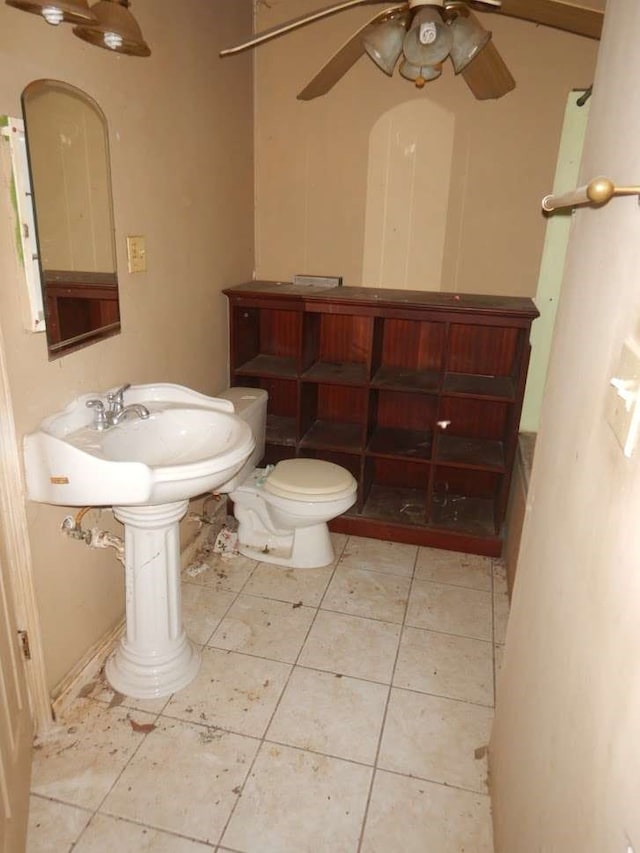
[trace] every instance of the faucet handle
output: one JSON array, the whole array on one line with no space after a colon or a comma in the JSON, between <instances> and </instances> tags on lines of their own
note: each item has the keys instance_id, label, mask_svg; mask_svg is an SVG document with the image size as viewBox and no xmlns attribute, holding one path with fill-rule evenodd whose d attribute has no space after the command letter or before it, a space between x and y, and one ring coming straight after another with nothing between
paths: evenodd
<instances>
[{"instance_id":1,"label":"faucet handle","mask_svg":"<svg viewBox=\"0 0 640 853\"><path fill-rule=\"evenodd\" d=\"M107 401L109 404L109 414L118 414L122 411L124 404L123 396L125 391L130 387L130 383L126 383L115 391L108 394L107 397Z\"/></svg>"},{"instance_id":2,"label":"faucet handle","mask_svg":"<svg viewBox=\"0 0 640 853\"><path fill-rule=\"evenodd\" d=\"M91 399L86 401L86 407L95 409L95 415L93 424L93 428L97 430L103 430L107 427L108 422L103 401L99 399Z\"/></svg>"}]
</instances>

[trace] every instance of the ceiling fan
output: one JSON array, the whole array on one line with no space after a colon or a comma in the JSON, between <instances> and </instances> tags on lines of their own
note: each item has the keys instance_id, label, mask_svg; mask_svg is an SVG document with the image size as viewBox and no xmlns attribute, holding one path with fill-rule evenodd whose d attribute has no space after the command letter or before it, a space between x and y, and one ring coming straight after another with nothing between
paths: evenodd
<instances>
[{"instance_id":1,"label":"ceiling fan","mask_svg":"<svg viewBox=\"0 0 640 853\"><path fill-rule=\"evenodd\" d=\"M220 56L228 56L256 46L326 17L356 6L383 4L387 6L350 37L298 95L299 100L310 100L327 93L365 52L390 77L399 61L400 74L420 88L441 75L444 61L450 57L456 74L460 73L476 98L481 100L500 98L515 87L515 81L491 39L491 33L483 28L472 10L497 13L553 27L596 39L600 37L604 12L565 0L411 0L389 5L390 0L346 0L268 29L233 47L221 51Z\"/></svg>"}]
</instances>

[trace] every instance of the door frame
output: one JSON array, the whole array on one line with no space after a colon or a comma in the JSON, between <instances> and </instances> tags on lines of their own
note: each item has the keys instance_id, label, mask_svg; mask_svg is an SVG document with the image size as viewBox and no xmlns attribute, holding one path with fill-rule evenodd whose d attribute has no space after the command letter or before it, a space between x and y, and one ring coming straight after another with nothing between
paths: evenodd
<instances>
[{"instance_id":1,"label":"door frame","mask_svg":"<svg viewBox=\"0 0 640 853\"><path fill-rule=\"evenodd\" d=\"M33 570L26 510L26 493L17 438L5 356L4 338L0 326L0 535L4 541L12 589L16 620L19 630L27 632L30 658L23 658L31 713L37 733L45 732L53 723L52 707L46 681L44 659L39 616L33 579Z\"/></svg>"}]
</instances>

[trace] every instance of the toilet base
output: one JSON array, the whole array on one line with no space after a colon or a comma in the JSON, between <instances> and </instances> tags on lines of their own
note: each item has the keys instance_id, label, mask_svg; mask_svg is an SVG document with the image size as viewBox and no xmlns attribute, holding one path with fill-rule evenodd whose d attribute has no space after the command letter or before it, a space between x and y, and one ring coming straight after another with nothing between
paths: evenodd
<instances>
[{"instance_id":1,"label":"toilet base","mask_svg":"<svg viewBox=\"0 0 640 853\"><path fill-rule=\"evenodd\" d=\"M258 529L249 530L240 523L238 530L238 549L242 555L251 559L291 568L319 568L331 564L335 557L332 541L327 524L323 523L298 528L288 535L279 535Z\"/></svg>"}]
</instances>

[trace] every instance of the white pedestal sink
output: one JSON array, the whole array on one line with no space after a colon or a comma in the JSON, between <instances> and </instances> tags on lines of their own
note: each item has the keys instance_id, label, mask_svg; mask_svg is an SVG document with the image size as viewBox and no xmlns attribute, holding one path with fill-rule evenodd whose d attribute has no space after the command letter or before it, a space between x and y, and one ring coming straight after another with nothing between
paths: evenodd
<instances>
[{"instance_id":1,"label":"white pedestal sink","mask_svg":"<svg viewBox=\"0 0 640 853\"><path fill-rule=\"evenodd\" d=\"M188 500L168 504L138 507L113 507L114 516L125 525L126 631L114 653L110 656L105 669L107 678L114 689L125 695L146 698L170 694L187 685L199 670L200 654L188 639L182 625L180 581L179 521L187 512Z\"/></svg>"},{"instance_id":2,"label":"white pedestal sink","mask_svg":"<svg viewBox=\"0 0 640 853\"><path fill-rule=\"evenodd\" d=\"M106 398L106 394L90 394L77 398L66 409L44 420L39 430L25 437L24 453L29 499L64 506L112 506L115 517L125 525L126 632L106 665L106 675L114 690L134 698L164 697L187 685L199 671L199 654L184 632L181 613L179 523L187 510L189 498L224 486L242 466L255 446L249 426L234 415L230 401L205 396L182 386L160 384L133 386L127 392L125 404L143 404L149 411L148 419L131 418L101 431L92 427L92 412L85 406L88 400Z\"/></svg>"}]
</instances>

